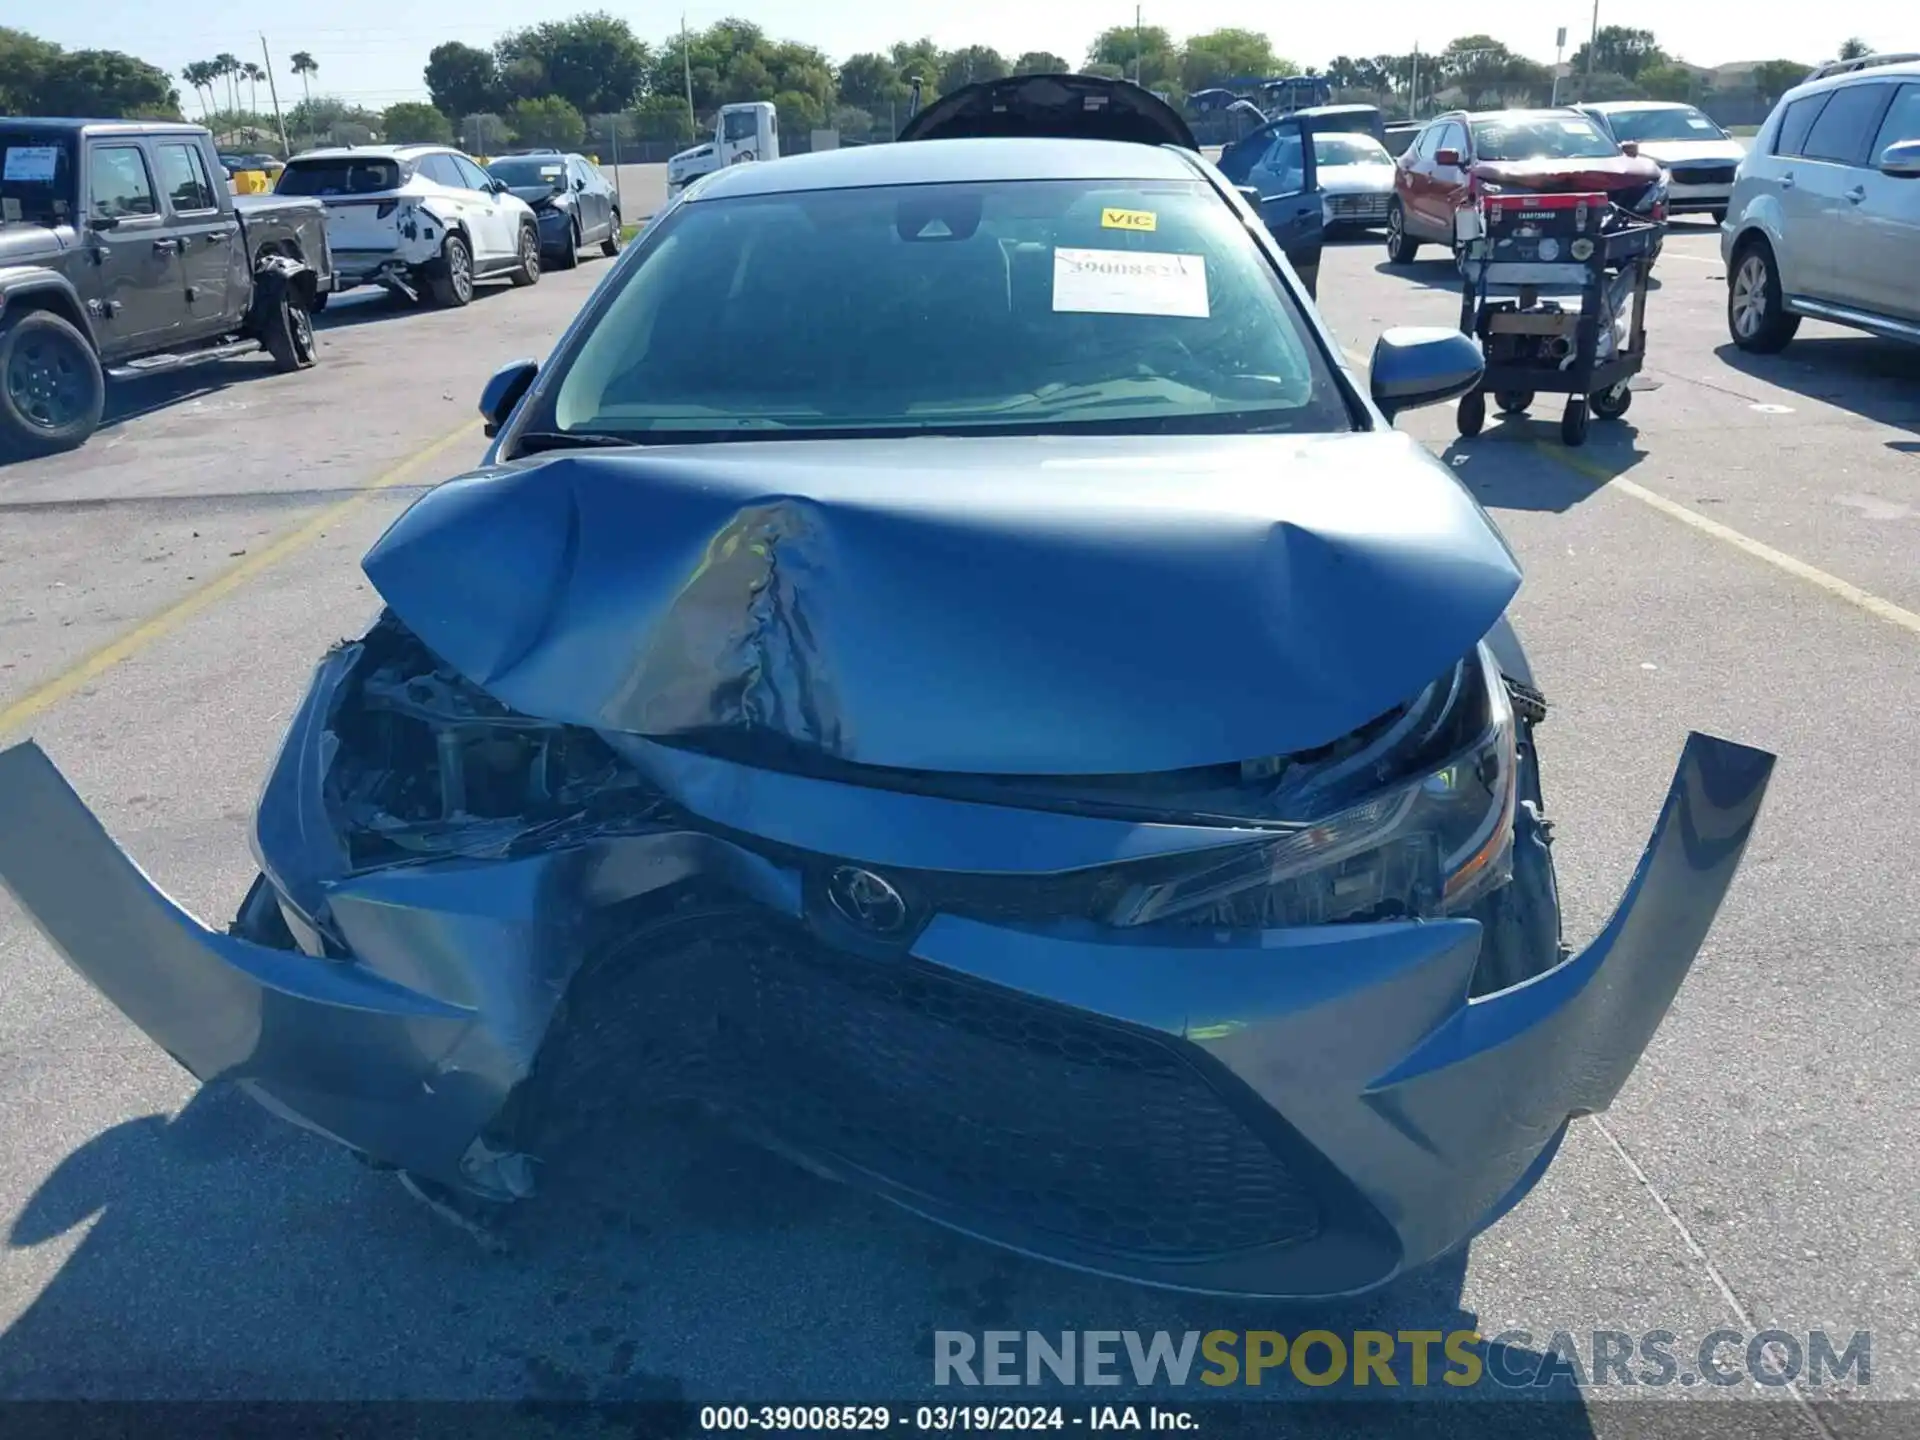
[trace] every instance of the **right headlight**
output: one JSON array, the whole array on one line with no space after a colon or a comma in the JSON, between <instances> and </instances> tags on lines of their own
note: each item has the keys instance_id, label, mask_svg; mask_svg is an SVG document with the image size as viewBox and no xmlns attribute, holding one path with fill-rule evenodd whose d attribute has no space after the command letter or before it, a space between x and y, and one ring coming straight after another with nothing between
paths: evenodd
<instances>
[{"instance_id":1,"label":"right headlight","mask_svg":"<svg viewBox=\"0 0 1920 1440\"><path fill-rule=\"evenodd\" d=\"M1242 849L1206 868L1165 881L1134 886L1120 898L1110 918L1117 925L1174 924L1226 928L1267 928L1459 913L1509 878L1516 788L1516 735L1511 699L1494 659L1483 644L1413 702L1373 741L1276 797L1281 805L1307 814L1271 842Z\"/></svg>"}]
</instances>

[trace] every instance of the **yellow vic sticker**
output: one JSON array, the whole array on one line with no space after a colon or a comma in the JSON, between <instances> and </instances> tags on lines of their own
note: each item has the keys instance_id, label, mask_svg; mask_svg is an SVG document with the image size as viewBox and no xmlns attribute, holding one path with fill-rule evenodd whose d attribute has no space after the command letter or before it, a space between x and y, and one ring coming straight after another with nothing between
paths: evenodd
<instances>
[{"instance_id":1,"label":"yellow vic sticker","mask_svg":"<svg viewBox=\"0 0 1920 1440\"><path fill-rule=\"evenodd\" d=\"M1142 232L1151 232L1157 229L1157 217L1155 212L1109 208L1102 208L1101 223L1103 228Z\"/></svg>"}]
</instances>

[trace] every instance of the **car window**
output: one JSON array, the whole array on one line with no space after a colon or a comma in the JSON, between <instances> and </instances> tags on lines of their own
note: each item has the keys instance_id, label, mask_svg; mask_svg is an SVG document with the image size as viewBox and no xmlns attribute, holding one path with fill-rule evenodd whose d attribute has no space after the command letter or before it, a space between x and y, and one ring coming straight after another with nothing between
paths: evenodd
<instances>
[{"instance_id":1,"label":"car window","mask_svg":"<svg viewBox=\"0 0 1920 1440\"><path fill-rule=\"evenodd\" d=\"M729 143L753 137L756 132L756 115L750 111L728 113L724 118L723 139Z\"/></svg>"},{"instance_id":2,"label":"car window","mask_svg":"<svg viewBox=\"0 0 1920 1440\"><path fill-rule=\"evenodd\" d=\"M1800 156L1807 137L1815 121L1834 92L1824 92L1792 102L1785 108L1772 152L1777 156L1791 158Z\"/></svg>"},{"instance_id":3,"label":"car window","mask_svg":"<svg viewBox=\"0 0 1920 1440\"><path fill-rule=\"evenodd\" d=\"M465 156L455 155L448 157L459 176L459 182L466 188L479 191L487 191L491 189L491 179L479 166Z\"/></svg>"},{"instance_id":4,"label":"car window","mask_svg":"<svg viewBox=\"0 0 1920 1440\"><path fill-rule=\"evenodd\" d=\"M1370 136L1354 133L1323 133L1315 136L1314 149L1316 164L1321 167L1360 165L1387 165L1392 163L1384 147Z\"/></svg>"},{"instance_id":5,"label":"car window","mask_svg":"<svg viewBox=\"0 0 1920 1440\"><path fill-rule=\"evenodd\" d=\"M1717 141L1727 138L1719 126L1703 113L1692 107L1664 108L1614 110L1606 116L1606 125L1618 141L1655 142Z\"/></svg>"},{"instance_id":6,"label":"car window","mask_svg":"<svg viewBox=\"0 0 1920 1440\"><path fill-rule=\"evenodd\" d=\"M1867 163L1876 165L1887 147L1905 141L1920 140L1920 83L1909 83L1901 86L1877 134L1869 148Z\"/></svg>"},{"instance_id":7,"label":"car window","mask_svg":"<svg viewBox=\"0 0 1920 1440\"><path fill-rule=\"evenodd\" d=\"M1538 115L1508 115L1473 122L1474 154L1481 161L1519 161L1615 158L1620 154L1618 145L1586 116L1571 114L1546 114Z\"/></svg>"},{"instance_id":8,"label":"car window","mask_svg":"<svg viewBox=\"0 0 1920 1440\"><path fill-rule=\"evenodd\" d=\"M89 164L89 188L91 213L98 218L120 218L157 215L158 207L155 192L144 156L138 146L100 146L93 149Z\"/></svg>"},{"instance_id":9,"label":"car window","mask_svg":"<svg viewBox=\"0 0 1920 1440\"><path fill-rule=\"evenodd\" d=\"M418 170L435 184L457 189L465 187L450 156L442 153L436 153L422 157L418 163Z\"/></svg>"},{"instance_id":10,"label":"car window","mask_svg":"<svg viewBox=\"0 0 1920 1440\"><path fill-rule=\"evenodd\" d=\"M503 158L492 162L487 168L489 174L511 186L520 187L543 186L554 189L567 173L564 162L549 156Z\"/></svg>"},{"instance_id":11,"label":"car window","mask_svg":"<svg viewBox=\"0 0 1920 1440\"><path fill-rule=\"evenodd\" d=\"M176 212L190 212L216 208L217 200L201 154L197 146L164 142L155 147L161 186Z\"/></svg>"},{"instance_id":12,"label":"car window","mask_svg":"<svg viewBox=\"0 0 1920 1440\"><path fill-rule=\"evenodd\" d=\"M1291 194L1305 189L1304 155L1301 137L1297 130L1276 132L1272 146L1260 162L1270 177L1263 189L1267 194Z\"/></svg>"},{"instance_id":13,"label":"car window","mask_svg":"<svg viewBox=\"0 0 1920 1440\"><path fill-rule=\"evenodd\" d=\"M638 266L618 270L524 422L532 430L583 431L665 441L995 429L1037 434L1065 427L1122 433L1326 432L1353 428L1344 397L1275 267L1220 196L1204 183L1108 180L939 184L788 193L685 204L659 222Z\"/></svg>"},{"instance_id":14,"label":"car window","mask_svg":"<svg viewBox=\"0 0 1920 1440\"><path fill-rule=\"evenodd\" d=\"M328 157L290 161L275 187L277 193L296 196L323 197L384 193L398 189L401 184L401 166L389 157Z\"/></svg>"},{"instance_id":15,"label":"car window","mask_svg":"<svg viewBox=\"0 0 1920 1440\"><path fill-rule=\"evenodd\" d=\"M1885 83L1848 85L1837 90L1815 121L1801 149L1803 158L1846 165L1864 165L1866 160L1868 144L1891 97L1892 86Z\"/></svg>"},{"instance_id":16,"label":"car window","mask_svg":"<svg viewBox=\"0 0 1920 1440\"><path fill-rule=\"evenodd\" d=\"M1464 159L1468 151L1468 139L1466 127L1457 121L1446 125L1438 149L1450 149L1460 152Z\"/></svg>"}]
</instances>

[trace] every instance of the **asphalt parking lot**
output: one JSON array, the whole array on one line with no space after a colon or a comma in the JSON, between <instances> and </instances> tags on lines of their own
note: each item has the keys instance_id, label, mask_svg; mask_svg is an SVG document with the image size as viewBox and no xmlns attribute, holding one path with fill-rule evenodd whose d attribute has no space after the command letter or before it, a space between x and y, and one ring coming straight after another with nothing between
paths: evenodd
<instances>
[{"instance_id":1,"label":"asphalt parking lot","mask_svg":"<svg viewBox=\"0 0 1920 1440\"><path fill-rule=\"evenodd\" d=\"M1542 760L1570 941L1592 937L1626 884L1690 727L1777 751L1775 784L1735 889L1671 1015L1613 1111L1578 1123L1541 1188L1456 1264L1381 1298L1309 1317L1328 1328L1524 1330L1507 1372L1524 1372L1556 1331L1710 1331L1871 1332L1871 1398L1920 1400L1920 1166L1919 912L1920 778L1920 353L1811 323L1780 357L1741 357L1727 345L1716 234L1684 223L1670 237L1648 313L1651 361L1629 415L1566 452L1552 405L1461 442L1448 408L1405 417L1504 527L1527 571L1515 614L1551 703ZM382 1177L221 1089L201 1090L61 964L9 901L0 905L0 1397L893 1399L929 1395L934 1330L1300 1328L1269 1308L1133 1290L993 1253L701 1130L663 1122L617 1138L595 1186L549 1197L512 1255L490 1258ZM526 292L487 286L469 310L395 313L372 291L329 308L316 371L282 378L250 361L119 392L109 426L77 454L0 469L0 744L32 733L146 870L198 914L225 919L253 876L246 829L256 790L315 659L374 613L357 557L415 494L481 453L474 399L497 364L545 351L606 267L597 257ZM1318 282L1323 313L1360 358L1387 325L1455 322L1454 275L1438 258L1395 272L1369 243L1330 247ZM1786 1391L1740 1386L1746 1435L1913 1433L1863 1403L1813 1411ZM1553 1434L1639 1434L1611 1390L1555 1410Z\"/></svg>"}]
</instances>

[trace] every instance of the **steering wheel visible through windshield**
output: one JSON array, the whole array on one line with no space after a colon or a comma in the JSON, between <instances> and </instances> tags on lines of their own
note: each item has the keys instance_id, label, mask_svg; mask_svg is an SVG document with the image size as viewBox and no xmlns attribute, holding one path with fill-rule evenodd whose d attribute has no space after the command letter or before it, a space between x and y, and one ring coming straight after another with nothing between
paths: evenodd
<instances>
[{"instance_id":1,"label":"steering wheel visible through windshield","mask_svg":"<svg viewBox=\"0 0 1920 1440\"><path fill-rule=\"evenodd\" d=\"M624 270L528 408L525 431L658 442L750 438L757 434L1042 431L1060 427L1143 433L1348 430L1354 423L1342 393L1276 271L1233 210L1204 182L1020 181L810 191L688 202L662 220L634 267Z\"/></svg>"}]
</instances>

